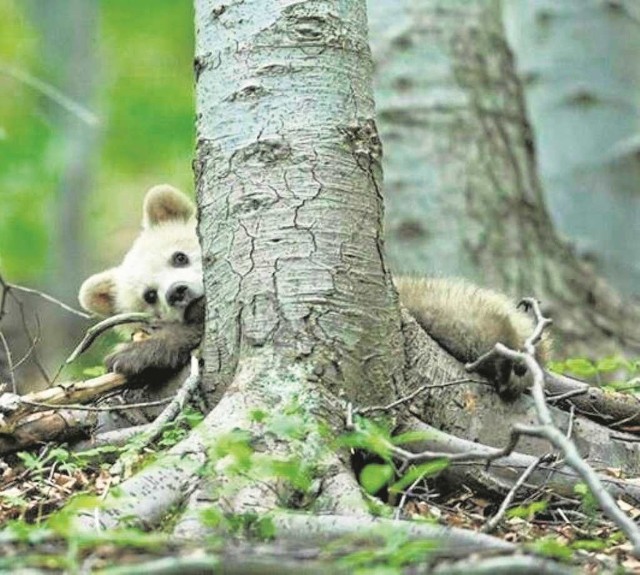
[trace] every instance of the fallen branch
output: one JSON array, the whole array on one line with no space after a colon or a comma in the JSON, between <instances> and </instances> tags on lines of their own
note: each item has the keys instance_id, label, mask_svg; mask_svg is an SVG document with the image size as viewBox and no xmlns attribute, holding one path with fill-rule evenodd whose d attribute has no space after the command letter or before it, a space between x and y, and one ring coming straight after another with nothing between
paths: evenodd
<instances>
[{"instance_id":1,"label":"fallen branch","mask_svg":"<svg viewBox=\"0 0 640 575\"><path fill-rule=\"evenodd\" d=\"M107 392L123 387L128 382L121 374L110 373L85 381L63 383L42 391L21 396L11 393L0 394L0 454L11 452L37 443L65 438L83 433L97 421L96 412L121 408L128 408L128 406L116 406L105 408L88 407L81 405L93 400Z\"/></svg>"},{"instance_id":2,"label":"fallen branch","mask_svg":"<svg viewBox=\"0 0 640 575\"><path fill-rule=\"evenodd\" d=\"M18 421L14 423L11 433L0 432L0 455L6 454L38 444L54 440L59 441L66 440L79 435L88 435L98 419L96 413L73 410L58 409L51 411L42 411L25 415Z\"/></svg>"},{"instance_id":3,"label":"fallen branch","mask_svg":"<svg viewBox=\"0 0 640 575\"><path fill-rule=\"evenodd\" d=\"M0 329L0 344L2 344L2 350L3 356L0 356L0 370L4 369L2 365L2 357L6 358L6 370L9 375L11 385L11 389L13 393L17 393L17 388L14 371L15 369L13 362L11 351L5 336L3 332ZM0 379L0 384L6 383ZM2 371L0 371L0 376L2 376Z\"/></svg>"},{"instance_id":4,"label":"fallen branch","mask_svg":"<svg viewBox=\"0 0 640 575\"><path fill-rule=\"evenodd\" d=\"M5 284L7 291L12 290L18 291L32 295L35 295L50 303L54 304L71 313L85 319L91 319L93 316L87 313L76 309L56 298L48 294L35 289L22 286L15 284L7 283Z\"/></svg>"},{"instance_id":5,"label":"fallen branch","mask_svg":"<svg viewBox=\"0 0 640 575\"><path fill-rule=\"evenodd\" d=\"M25 414L40 411L54 407L63 407L67 404L72 403L84 404L107 392L124 386L127 382L124 376L116 373L108 373L98 377L83 381L62 383L41 391L31 393L21 396L10 393L0 395L0 433L11 433L12 428Z\"/></svg>"}]
</instances>

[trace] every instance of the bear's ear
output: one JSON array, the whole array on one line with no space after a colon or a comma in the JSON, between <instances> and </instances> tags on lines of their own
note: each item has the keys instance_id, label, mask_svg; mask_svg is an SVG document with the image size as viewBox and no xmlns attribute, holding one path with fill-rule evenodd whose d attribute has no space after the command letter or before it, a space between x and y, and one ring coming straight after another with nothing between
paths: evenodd
<instances>
[{"instance_id":1,"label":"bear's ear","mask_svg":"<svg viewBox=\"0 0 640 575\"><path fill-rule=\"evenodd\" d=\"M88 311L104 316L109 316L115 313L116 282L115 273L116 267L94 275L93 275L83 282L79 294L79 300L82 307Z\"/></svg>"},{"instance_id":2,"label":"bear's ear","mask_svg":"<svg viewBox=\"0 0 640 575\"><path fill-rule=\"evenodd\" d=\"M195 209L193 203L181 192L177 189L167 184L161 184L153 187L147 191L144 201L143 214L143 220L142 224L144 229L149 228L164 222L176 220L187 221L193 216Z\"/></svg>"}]
</instances>

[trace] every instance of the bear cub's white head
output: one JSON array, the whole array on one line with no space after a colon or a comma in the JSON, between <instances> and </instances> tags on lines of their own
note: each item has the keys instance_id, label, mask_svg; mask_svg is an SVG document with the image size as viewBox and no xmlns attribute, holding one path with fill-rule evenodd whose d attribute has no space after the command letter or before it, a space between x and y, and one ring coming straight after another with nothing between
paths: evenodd
<instances>
[{"instance_id":1,"label":"bear cub's white head","mask_svg":"<svg viewBox=\"0 0 640 575\"><path fill-rule=\"evenodd\" d=\"M191 303L201 298L204 293L203 286L201 253L196 232L195 206L180 190L168 185L159 185L150 189L145 196L143 210L142 231L120 265L89 277L81 286L79 296L80 303L87 310L103 316L131 312L149 312L162 321L183 322L185 311Z\"/></svg>"}]
</instances>

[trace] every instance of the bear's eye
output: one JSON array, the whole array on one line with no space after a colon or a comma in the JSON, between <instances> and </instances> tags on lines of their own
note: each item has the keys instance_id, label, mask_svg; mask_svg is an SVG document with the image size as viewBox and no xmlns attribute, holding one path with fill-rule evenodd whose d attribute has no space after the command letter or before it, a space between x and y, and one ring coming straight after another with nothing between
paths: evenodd
<instances>
[{"instance_id":1,"label":"bear's eye","mask_svg":"<svg viewBox=\"0 0 640 575\"><path fill-rule=\"evenodd\" d=\"M147 303L152 305L156 303L158 298L157 290L153 289L148 289L144 292L143 297L144 299Z\"/></svg>"},{"instance_id":2,"label":"bear's eye","mask_svg":"<svg viewBox=\"0 0 640 575\"><path fill-rule=\"evenodd\" d=\"M185 253L181 252L175 252L172 256L172 265L175 267L186 267L189 263L189 257Z\"/></svg>"}]
</instances>

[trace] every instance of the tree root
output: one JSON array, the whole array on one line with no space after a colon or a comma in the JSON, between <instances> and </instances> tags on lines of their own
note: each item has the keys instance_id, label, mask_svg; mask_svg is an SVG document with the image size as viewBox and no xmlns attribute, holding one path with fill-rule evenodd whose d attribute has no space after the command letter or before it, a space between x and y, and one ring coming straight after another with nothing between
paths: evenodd
<instances>
[{"instance_id":1,"label":"tree root","mask_svg":"<svg viewBox=\"0 0 640 575\"><path fill-rule=\"evenodd\" d=\"M456 462L443 471L442 479L449 484L464 484L477 491L494 495L505 495L526 469L538 459L534 456L515 452L487 464L481 461L475 462ZM417 431L427 438L412 444L406 448L415 453L426 451L435 451L456 454L462 454L476 452L486 452L487 457L496 452L496 448L469 441L443 432L428 425L414 417L407 417L400 422L399 433ZM529 495L542 487L564 497L575 497L574 487L581 480L571 468L564 464L552 464L542 463L533 472L523 487L523 492ZM624 499L634 505L640 505L640 487L633 483L611 477L600 475L601 480L610 494L615 497Z\"/></svg>"},{"instance_id":2,"label":"tree root","mask_svg":"<svg viewBox=\"0 0 640 575\"><path fill-rule=\"evenodd\" d=\"M89 439L74 442L71 447L72 451L80 453L81 452L107 446L121 447L127 444L132 438L149 430L151 424L142 425L123 428L96 434Z\"/></svg>"},{"instance_id":3,"label":"tree root","mask_svg":"<svg viewBox=\"0 0 640 575\"><path fill-rule=\"evenodd\" d=\"M229 455L215 456L217 442L232 431L242 429L251 433L251 443L259 453L285 458L289 453L287 443L272 439L273 433L256 422L251 415L255 409L267 407L272 413L283 413L295 395L301 403L304 417L318 417L339 433L344 424L335 418L336 402L310 377L291 366L275 366L269 361L252 359L241 363L237 376L220 402L190 435L158 460L121 484L117 496L107 496L103 506L78 513L75 528L103 529L132 524L149 528L159 523L169 510L178 507L191 492L186 510L174 531L174 536L182 540L199 540L212 533L211 525L203 522L203 510L216 509L226 517L256 514L269 518L275 528L276 538L294 545L316 545L350 538L359 541L383 536L385 529L403 533L409 540L431 540L434 545L433 557L460 558L472 553L513 553L516 546L485 534L422 523L374 518L368 513L359 487L343 456L331 448L319 461L321 482L309 492L305 507L317 514L306 514L283 511L291 503L285 499L290 492L277 477L252 476L250 471L239 475L228 474L233 462ZM541 573L539 560L531 558L513 560L513 567L519 570L534 564ZM303 441L305 446L323 438L310 436ZM441 573L455 572L458 567L454 563ZM223 533L229 528L222 525Z\"/></svg>"},{"instance_id":4,"label":"tree root","mask_svg":"<svg viewBox=\"0 0 640 575\"><path fill-rule=\"evenodd\" d=\"M407 366L405 388L399 391L406 396L426 382L434 383L433 389L415 398L409 409L418 419L429 422L432 427L461 439L494 447L501 448L509 443L512 429L522 425L532 426L538 422L533 398L525 395L510 403L499 400L495 392L482 385L470 383L453 386L438 386L444 382L459 380L468 375L462 365L442 350L416 323L410 315L403 313L403 329L406 340ZM555 426L565 434L571 427L572 438L581 456L597 468L615 468L630 476L640 476L640 443L637 436L610 429L581 416L573 417L568 413L554 407L549 407ZM520 452L538 457L552 450L548 441L537 437L522 437L517 445Z\"/></svg>"},{"instance_id":5,"label":"tree root","mask_svg":"<svg viewBox=\"0 0 640 575\"><path fill-rule=\"evenodd\" d=\"M354 572L354 565L349 559L369 550L371 560L361 560L358 572L372 571L389 566L385 556L375 552L385 548L385 532L402 530L406 522L374 521L374 527L357 522L339 533L332 533L331 523L344 521L341 517L329 517L324 521L319 521L312 533L322 533L319 541L315 538L301 538L289 528L283 531L285 537L266 542L246 541L230 537L225 538L224 544L194 550L192 542L170 543L169 548L147 551L137 550L136 555L115 549L108 550L109 555L97 564L107 561L114 566L98 569L102 575L199 575L203 573L224 573L228 575L321 575L331 573L347 575ZM463 550L453 549L461 529L440 529L422 524L416 533L405 533L407 542L414 540L424 544L442 545L449 549L449 554L440 547L433 552L425 545L424 558L415 557L396 571L400 573L429 573L435 575L571 575L576 573L575 569L540 557L518 554L510 543L503 543L509 550L492 550L496 540L485 536L474 541L464 538ZM96 567L96 557L91 553L79 566L79 572L92 572ZM462 551L478 548L478 543L489 542L489 548L480 549L472 558L458 559ZM52 571L33 568L19 571L33 575L46 575ZM65 553L48 542L45 553ZM309 526L294 519L291 523L304 527ZM17 555L20 550L11 550L12 555Z\"/></svg>"},{"instance_id":6,"label":"tree root","mask_svg":"<svg viewBox=\"0 0 640 575\"><path fill-rule=\"evenodd\" d=\"M611 392L606 392L602 389L561 375L545 373L545 389L549 395L548 402L561 402L562 404L575 406L578 413L590 419L614 428L636 427L640 425L640 401L636 395Z\"/></svg>"}]
</instances>

